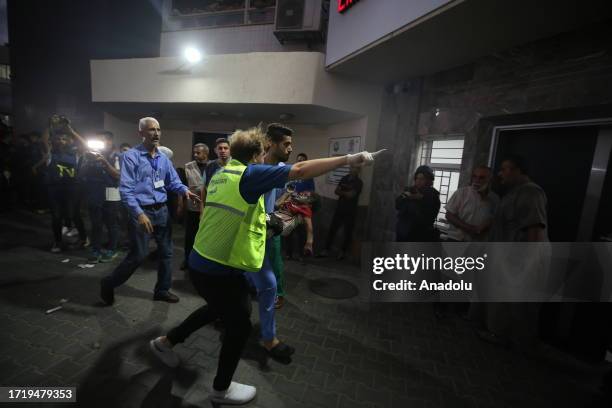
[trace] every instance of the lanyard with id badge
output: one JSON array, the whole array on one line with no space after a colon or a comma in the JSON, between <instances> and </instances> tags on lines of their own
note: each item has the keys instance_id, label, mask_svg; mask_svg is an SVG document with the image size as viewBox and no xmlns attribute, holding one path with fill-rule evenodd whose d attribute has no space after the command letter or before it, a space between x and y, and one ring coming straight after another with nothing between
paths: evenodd
<instances>
[{"instance_id":1,"label":"lanyard with id badge","mask_svg":"<svg viewBox=\"0 0 612 408\"><path fill-rule=\"evenodd\" d=\"M150 163L153 170L153 184L155 189L161 188L165 186L164 180L160 178L159 163L160 153L158 153L156 157L152 158L148 157Z\"/></svg>"},{"instance_id":2,"label":"lanyard with id badge","mask_svg":"<svg viewBox=\"0 0 612 408\"><path fill-rule=\"evenodd\" d=\"M116 187L106 187L105 192L105 197L106 201L120 201L121 199L119 191L120 190ZM118 171L120 171L119 157L115 154L114 161L114 168Z\"/></svg>"}]
</instances>

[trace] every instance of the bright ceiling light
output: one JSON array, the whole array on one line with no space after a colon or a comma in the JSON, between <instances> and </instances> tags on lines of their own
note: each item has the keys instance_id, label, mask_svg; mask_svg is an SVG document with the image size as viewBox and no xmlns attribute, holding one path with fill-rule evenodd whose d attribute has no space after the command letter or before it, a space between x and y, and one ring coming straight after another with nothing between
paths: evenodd
<instances>
[{"instance_id":1,"label":"bright ceiling light","mask_svg":"<svg viewBox=\"0 0 612 408\"><path fill-rule=\"evenodd\" d=\"M104 149L105 145L104 141L95 139L91 139L87 141L87 147L91 150L95 151L99 151Z\"/></svg>"},{"instance_id":2,"label":"bright ceiling light","mask_svg":"<svg viewBox=\"0 0 612 408\"><path fill-rule=\"evenodd\" d=\"M185 57L189 63L193 64L197 63L202 60L202 53L197 49L193 47L187 47L184 53Z\"/></svg>"}]
</instances>

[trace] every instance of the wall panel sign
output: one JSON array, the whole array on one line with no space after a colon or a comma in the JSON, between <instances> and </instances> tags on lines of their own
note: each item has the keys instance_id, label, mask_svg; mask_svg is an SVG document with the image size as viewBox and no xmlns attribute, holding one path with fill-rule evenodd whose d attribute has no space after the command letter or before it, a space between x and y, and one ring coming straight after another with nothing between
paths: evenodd
<instances>
[{"instance_id":1,"label":"wall panel sign","mask_svg":"<svg viewBox=\"0 0 612 408\"><path fill-rule=\"evenodd\" d=\"M337 10L339 13L343 13L356 4L359 0L338 0Z\"/></svg>"},{"instance_id":2,"label":"wall panel sign","mask_svg":"<svg viewBox=\"0 0 612 408\"><path fill-rule=\"evenodd\" d=\"M330 138L329 141L329 157L343 156L347 154L353 154L361 151L361 137L359 136L352 137ZM349 173L349 166L343 166L328 173L326 182L330 184L338 184L341 178Z\"/></svg>"}]
</instances>

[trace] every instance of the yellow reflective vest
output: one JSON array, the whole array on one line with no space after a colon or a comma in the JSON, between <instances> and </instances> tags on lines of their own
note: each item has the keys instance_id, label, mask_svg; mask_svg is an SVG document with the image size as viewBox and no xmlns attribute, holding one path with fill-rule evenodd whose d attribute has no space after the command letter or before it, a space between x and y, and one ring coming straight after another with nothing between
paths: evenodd
<instances>
[{"instance_id":1,"label":"yellow reflective vest","mask_svg":"<svg viewBox=\"0 0 612 408\"><path fill-rule=\"evenodd\" d=\"M236 160L231 160L226 166L218 171L209 182L204 210L200 222L193 249L202 256L218 263L249 272L258 272L262 267L265 251L266 229L266 218L263 194L255 204L249 204L242 197L239 190L240 180L247 166Z\"/></svg>"}]
</instances>

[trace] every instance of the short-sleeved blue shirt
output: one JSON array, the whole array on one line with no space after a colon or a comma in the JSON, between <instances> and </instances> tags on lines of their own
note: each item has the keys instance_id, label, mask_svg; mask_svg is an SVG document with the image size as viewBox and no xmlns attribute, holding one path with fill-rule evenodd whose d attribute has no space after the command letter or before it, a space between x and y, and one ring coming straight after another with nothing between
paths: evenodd
<instances>
[{"instance_id":1,"label":"short-sleeved blue shirt","mask_svg":"<svg viewBox=\"0 0 612 408\"><path fill-rule=\"evenodd\" d=\"M255 204L262 195L274 189L283 187L287 183L291 167L290 165L280 166L260 164L253 164L248 166L241 178L239 188L241 195L248 204ZM203 273L214 275L227 275L244 272L236 269L213 261L201 256L198 252L192 250L189 259L189 266L194 270Z\"/></svg>"}]
</instances>

